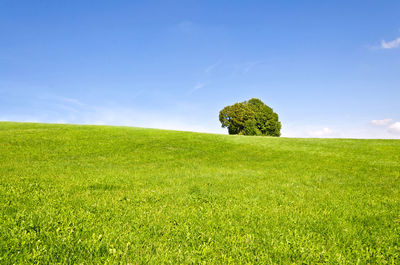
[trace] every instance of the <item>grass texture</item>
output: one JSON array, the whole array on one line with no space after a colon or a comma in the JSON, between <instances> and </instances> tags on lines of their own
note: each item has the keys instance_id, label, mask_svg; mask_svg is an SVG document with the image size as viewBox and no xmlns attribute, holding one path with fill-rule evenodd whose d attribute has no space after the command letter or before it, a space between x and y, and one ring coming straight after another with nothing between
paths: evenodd
<instances>
[{"instance_id":1,"label":"grass texture","mask_svg":"<svg viewBox=\"0 0 400 265\"><path fill-rule=\"evenodd\" d=\"M63 125L1 122L0 127L0 264L227 264L400 264L400 140L306 139L234 136L124 127Z\"/></svg>"}]
</instances>

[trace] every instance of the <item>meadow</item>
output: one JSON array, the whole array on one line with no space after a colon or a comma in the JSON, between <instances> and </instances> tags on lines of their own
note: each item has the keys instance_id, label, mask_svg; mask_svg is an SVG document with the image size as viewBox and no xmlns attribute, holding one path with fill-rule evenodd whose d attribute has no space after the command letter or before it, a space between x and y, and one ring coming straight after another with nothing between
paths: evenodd
<instances>
[{"instance_id":1,"label":"meadow","mask_svg":"<svg viewBox=\"0 0 400 265\"><path fill-rule=\"evenodd\" d=\"M219 264L400 264L400 140L304 139L222 135L125 127L41 124L0 122L0 264Z\"/></svg>"}]
</instances>

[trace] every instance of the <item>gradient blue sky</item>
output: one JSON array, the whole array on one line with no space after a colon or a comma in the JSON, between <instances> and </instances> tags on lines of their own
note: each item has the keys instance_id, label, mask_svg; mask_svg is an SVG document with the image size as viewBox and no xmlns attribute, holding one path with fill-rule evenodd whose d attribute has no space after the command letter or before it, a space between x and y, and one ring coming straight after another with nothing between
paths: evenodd
<instances>
[{"instance_id":1,"label":"gradient blue sky","mask_svg":"<svg viewBox=\"0 0 400 265\"><path fill-rule=\"evenodd\" d=\"M283 125L282 136L306 137L400 138L400 1L189 1L40 1L0 0L0 120L92 124L108 124L225 133L218 120L218 113L224 106L255 97L260 98L278 113Z\"/></svg>"}]
</instances>

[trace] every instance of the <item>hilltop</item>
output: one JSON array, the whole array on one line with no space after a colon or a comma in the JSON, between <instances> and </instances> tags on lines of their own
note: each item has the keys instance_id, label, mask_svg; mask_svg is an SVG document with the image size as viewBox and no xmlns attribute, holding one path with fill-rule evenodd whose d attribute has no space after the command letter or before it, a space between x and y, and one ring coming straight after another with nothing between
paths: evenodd
<instances>
[{"instance_id":1,"label":"hilltop","mask_svg":"<svg viewBox=\"0 0 400 265\"><path fill-rule=\"evenodd\" d=\"M124 127L44 124L1 122L0 127L0 264L23 263L173 263L283 263L400 263L400 140L308 139L236 136Z\"/></svg>"}]
</instances>

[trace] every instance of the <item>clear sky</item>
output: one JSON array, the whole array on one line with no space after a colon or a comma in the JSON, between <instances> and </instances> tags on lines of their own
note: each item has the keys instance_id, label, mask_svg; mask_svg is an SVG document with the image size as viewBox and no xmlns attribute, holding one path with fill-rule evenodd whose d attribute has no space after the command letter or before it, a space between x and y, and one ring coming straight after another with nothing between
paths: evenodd
<instances>
[{"instance_id":1,"label":"clear sky","mask_svg":"<svg viewBox=\"0 0 400 265\"><path fill-rule=\"evenodd\" d=\"M0 0L0 121L27 121L90 124L105 124L225 133L218 120L218 113L224 106L256 97L262 100L277 112L283 125L282 135L292 137L400 138L400 0L328 1L203 1L83 1L44 1Z\"/></svg>"}]
</instances>

